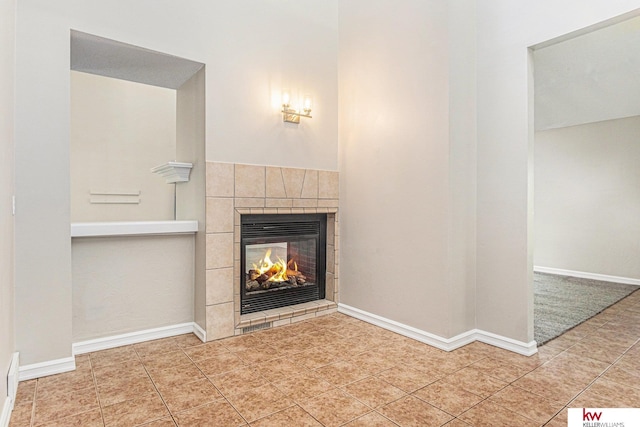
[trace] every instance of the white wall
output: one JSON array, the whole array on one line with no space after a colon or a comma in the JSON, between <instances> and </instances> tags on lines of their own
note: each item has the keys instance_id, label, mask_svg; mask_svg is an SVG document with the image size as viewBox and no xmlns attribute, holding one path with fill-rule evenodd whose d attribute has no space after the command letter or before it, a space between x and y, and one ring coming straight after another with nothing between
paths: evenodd
<instances>
[{"instance_id":1,"label":"white wall","mask_svg":"<svg viewBox=\"0 0 640 427\"><path fill-rule=\"evenodd\" d=\"M365 0L342 2L340 6L340 101L341 245L341 302L380 316L447 338L473 328L474 222L473 216L475 115L474 98L474 2L413 1L395 2Z\"/></svg>"},{"instance_id":2,"label":"white wall","mask_svg":"<svg viewBox=\"0 0 640 427\"><path fill-rule=\"evenodd\" d=\"M0 5L0 44L2 48L0 55L0 109L2 113L0 119L0 414L8 403L7 396L7 374L15 347L14 332L14 239L12 208L12 196L14 192L13 158L14 148L14 79L15 51L14 47L15 37L14 33L15 25L15 0L1 0Z\"/></svg>"},{"instance_id":3,"label":"white wall","mask_svg":"<svg viewBox=\"0 0 640 427\"><path fill-rule=\"evenodd\" d=\"M69 143L70 132L69 33L72 29L197 61L206 64L206 160L333 170L337 170L337 0L318 2L310 0L221 2L195 0L187 6L180 2L158 3L152 0L137 1L63 0L53 6L46 0L23 0L18 5L17 32L16 117L16 191L18 199L18 214L16 218L16 280L17 344L26 364L70 356L72 339L70 206ZM279 113L279 93L285 87L295 93L310 94L314 102L313 118L295 126L284 124Z\"/></svg>"},{"instance_id":4,"label":"white wall","mask_svg":"<svg viewBox=\"0 0 640 427\"><path fill-rule=\"evenodd\" d=\"M533 214L532 168L533 128L531 60L526 48L614 17L640 7L640 1L632 0L613 2L564 0L558 1L515 2L511 0L496 0L489 2L479 2L477 12L478 67L477 80L478 111L477 262L477 328L526 342L533 340L532 291L531 287L533 260Z\"/></svg>"},{"instance_id":5,"label":"white wall","mask_svg":"<svg viewBox=\"0 0 640 427\"><path fill-rule=\"evenodd\" d=\"M176 90L169 89L79 72L71 71L71 122L70 145L71 167L71 222L95 221L174 220L174 186L165 183L164 177L149 172L151 168L170 161L184 161L176 157ZM132 193L140 192L140 196L114 196L90 195L90 192ZM139 204L102 204L90 202L128 202L138 200Z\"/></svg>"},{"instance_id":6,"label":"white wall","mask_svg":"<svg viewBox=\"0 0 640 427\"><path fill-rule=\"evenodd\" d=\"M179 236L144 236L73 238L73 260L73 342L81 341L193 321L194 236L190 235Z\"/></svg>"},{"instance_id":7,"label":"white wall","mask_svg":"<svg viewBox=\"0 0 640 427\"><path fill-rule=\"evenodd\" d=\"M640 132L640 116L613 120L539 132L535 135L535 265L576 271L640 279L640 171L640 144L637 139Z\"/></svg>"}]
</instances>

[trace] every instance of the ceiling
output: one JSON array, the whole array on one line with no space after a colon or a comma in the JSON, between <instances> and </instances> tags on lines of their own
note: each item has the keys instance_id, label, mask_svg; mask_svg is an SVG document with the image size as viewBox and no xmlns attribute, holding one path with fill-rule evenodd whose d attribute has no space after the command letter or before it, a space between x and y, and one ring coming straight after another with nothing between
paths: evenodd
<instances>
[{"instance_id":1,"label":"ceiling","mask_svg":"<svg viewBox=\"0 0 640 427\"><path fill-rule=\"evenodd\" d=\"M640 17L636 17L554 44L534 50L535 107L535 130L543 130L640 115Z\"/></svg>"},{"instance_id":2,"label":"ceiling","mask_svg":"<svg viewBox=\"0 0 640 427\"><path fill-rule=\"evenodd\" d=\"M177 57L119 42L72 30L71 35L71 70L79 71L119 79L172 89L177 89L202 68L203 64Z\"/></svg>"}]
</instances>

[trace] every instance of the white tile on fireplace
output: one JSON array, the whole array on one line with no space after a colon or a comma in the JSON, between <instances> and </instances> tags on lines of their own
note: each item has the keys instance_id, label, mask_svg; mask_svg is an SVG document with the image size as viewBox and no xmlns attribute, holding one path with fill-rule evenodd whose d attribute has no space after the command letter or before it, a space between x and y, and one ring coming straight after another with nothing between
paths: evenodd
<instances>
[{"instance_id":1,"label":"white tile on fireplace","mask_svg":"<svg viewBox=\"0 0 640 427\"><path fill-rule=\"evenodd\" d=\"M277 214L277 208L265 208L264 210L264 214Z\"/></svg>"},{"instance_id":2,"label":"white tile on fireplace","mask_svg":"<svg viewBox=\"0 0 640 427\"><path fill-rule=\"evenodd\" d=\"M292 212L292 208L278 208L278 214L291 214Z\"/></svg>"},{"instance_id":3,"label":"white tile on fireplace","mask_svg":"<svg viewBox=\"0 0 640 427\"><path fill-rule=\"evenodd\" d=\"M208 162L206 164L206 195L210 197L234 197L234 164L230 163Z\"/></svg>"},{"instance_id":4,"label":"white tile on fireplace","mask_svg":"<svg viewBox=\"0 0 640 427\"><path fill-rule=\"evenodd\" d=\"M291 323L295 323L310 319L316 317L316 311L309 313L294 317L291 318Z\"/></svg>"},{"instance_id":5,"label":"white tile on fireplace","mask_svg":"<svg viewBox=\"0 0 640 427\"><path fill-rule=\"evenodd\" d=\"M325 294L326 298L333 300L333 298L335 291L335 279L333 273L327 272L325 279Z\"/></svg>"},{"instance_id":6,"label":"white tile on fireplace","mask_svg":"<svg viewBox=\"0 0 640 427\"><path fill-rule=\"evenodd\" d=\"M294 199L293 202L293 207L296 208L317 208L317 199Z\"/></svg>"},{"instance_id":7,"label":"white tile on fireplace","mask_svg":"<svg viewBox=\"0 0 640 427\"><path fill-rule=\"evenodd\" d=\"M234 324L233 302L206 306L207 340L213 340L233 336L235 331Z\"/></svg>"},{"instance_id":8,"label":"white tile on fireplace","mask_svg":"<svg viewBox=\"0 0 640 427\"><path fill-rule=\"evenodd\" d=\"M241 234L240 236L241 231L241 227L240 225L236 225L234 228L234 243L240 243L241 239Z\"/></svg>"},{"instance_id":9,"label":"white tile on fireplace","mask_svg":"<svg viewBox=\"0 0 640 427\"><path fill-rule=\"evenodd\" d=\"M250 211L251 214L264 214L264 208L251 208Z\"/></svg>"},{"instance_id":10,"label":"white tile on fireplace","mask_svg":"<svg viewBox=\"0 0 640 427\"><path fill-rule=\"evenodd\" d=\"M301 198L306 199L318 199L318 170L306 170L304 180L303 186L301 194Z\"/></svg>"},{"instance_id":11,"label":"white tile on fireplace","mask_svg":"<svg viewBox=\"0 0 640 427\"><path fill-rule=\"evenodd\" d=\"M328 272L335 273L335 251L333 246L331 245L327 245L326 257L326 261L327 265L326 267Z\"/></svg>"},{"instance_id":12,"label":"white tile on fireplace","mask_svg":"<svg viewBox=\"0 0 640 427\"><path fill-rule=\"evenodd\" d=\"M206 235L206 268L209 269L231 267L233 267L233 248L234 244L233 239L233 233L215 233Z\"/></svg>"},{"instance_id":13,"label":"white tile on fireplace","mask_svg":"<svg viewBox=\"0 0 640 427\"><path fill-rule=\"evenodd\" d=\"M233 198L207 197L206 202L206 230L208 233L217 232L233 232L234 222L234 218L233 214L234 210L234 202Z\"/></svg>"},{"instance_id":14,"label":"white tile on fireplace","mask_svg":"<svg viewBox=\"0 0 640 427\"><path fill-rule=\"evenodd\" d=\"M266 208L290 208L294 205L292 203L292 199L267 198L265 204Z\"/></svg>"},{"instance_id":15,"label":"white tile on fireplace","mask_svg":"<svg viewBox=\"0 0 640 427\"><path fill-rule=\"evenodd\" d=\"M235 164L235 198L265 198L265 167L263 166Z\"/></svg>"},{"instance_id":16,"label":"white tile on fireplace","mask_svg":"<svg viewBox=\"0 0 640 427\"><path fill-rule=\"evenodd\" d=\"M300 198L302 191L305 174L305 169L283 168L281 169L287 198Z\"/></svg>"},{"instance_id":17,"label":"white tile on fireplace","mask_svg":"<svg viewBox=\"0 0 640 427\"><path fill-rule=\"evenodd\" d=\"M339 199L339 177L338 172L330 171L318 171L318 198L325 199Z\"/></svg>"},{"instance_id":18,"label":"white tile on fireplace","mask_svg":"<svg viewBox=\"0 0 640 427\"><path fill-rule=\"evenodd\" d=\"M339 203L338 199L318 199L318 207L337 208L339 207Z\"/></svg>"},{"instance_id":19,"label":"white tile on fireplace","mask_svg":"<svg viewBox=\"0 0 640 427\"><path fill-rule=\"evenodd\" d=\"M214 269L206 271L206 305L218 304L228 302L232 302L234 297L233 290L233 268L228 268Z\"/></svg>"},{"instance_id":20,"label":"white tile on fireplace","mask_svg":"<svg viewBox=\"0 0 640 427\"><path fill-rule=\"evenodd\" d=\"M290 324L291 324L291 318L284 318L286 319L281 319L273 322L272 326L274 327L283 326Z\"/></svg>"},{"instance_id":21,"label":"white tile on fireplace","mask_svg":"<svg viewBox=\"0 0 640 427\"><path fill-rule=\"evenodd\" d=\"M235 208L265 208L265 198L235 198Z\"/></svg>"},{"instance_id":22,"label":"white tile on fireplace","mask_svg":"<svg viewBox=\"0 0 640 427\"><path fill-rule=\"evenodd\" d=\"M266 198L287 198L281 168L277 167L266 167Z\"/></svg>"},{"instance_id":23,"label":"white tile on fireplace","mask_svg":"<svg viewBox=\"0 0 640 427\"><path fill-rule=\"evenodd\" d=\"M291 208L291 213L294 214L302 214L304 213L304 209L302 208Z\"/></svg>"}]
</instances>

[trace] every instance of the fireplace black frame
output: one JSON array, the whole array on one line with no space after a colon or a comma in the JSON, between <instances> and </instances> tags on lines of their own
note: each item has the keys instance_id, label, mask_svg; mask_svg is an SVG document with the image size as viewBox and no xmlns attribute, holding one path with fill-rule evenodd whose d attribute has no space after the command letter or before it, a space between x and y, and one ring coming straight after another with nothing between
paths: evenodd
<instances>
[{"instance_id":1,"label":"fireplace black frame","mask_svg":"<svg viewBox=\"0 0 640 427\"><path fill-rule=\"evenodd\" d=\"M326 284L326 244L327 214L251 214L241 215L240 252L240 293L241 297L240 314L246 314L318 300L325 298ZM273 292L247 292L246 287L246 258L245 251L247 245L266 244L293 240L312 239L316 242L316 284L297 288L280 289Z\"/></svg>"}]
</instances>

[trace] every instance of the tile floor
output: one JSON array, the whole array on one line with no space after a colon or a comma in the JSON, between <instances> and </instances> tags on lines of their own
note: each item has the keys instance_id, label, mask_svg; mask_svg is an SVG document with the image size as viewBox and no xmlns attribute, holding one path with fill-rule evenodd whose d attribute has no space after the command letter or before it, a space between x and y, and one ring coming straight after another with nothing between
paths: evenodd
<instances>
[{"instance_id":1,"label":"tile floor","mask_svg":"<svg viewBox=\"0 0 640 427\"><path fill-rule=\"evenodd\" d=\"M538 354L528 358L478 342L448 353L338 313L286 326L203 344L194 335L185 335L77 356L77 371L21 382L10 426L141 426L151 427L188 426L296 426L489 426L566 426L567 407L640 407L640 292L635 293L578 327L540 348Z\"/></svg>"}]
</instances>

